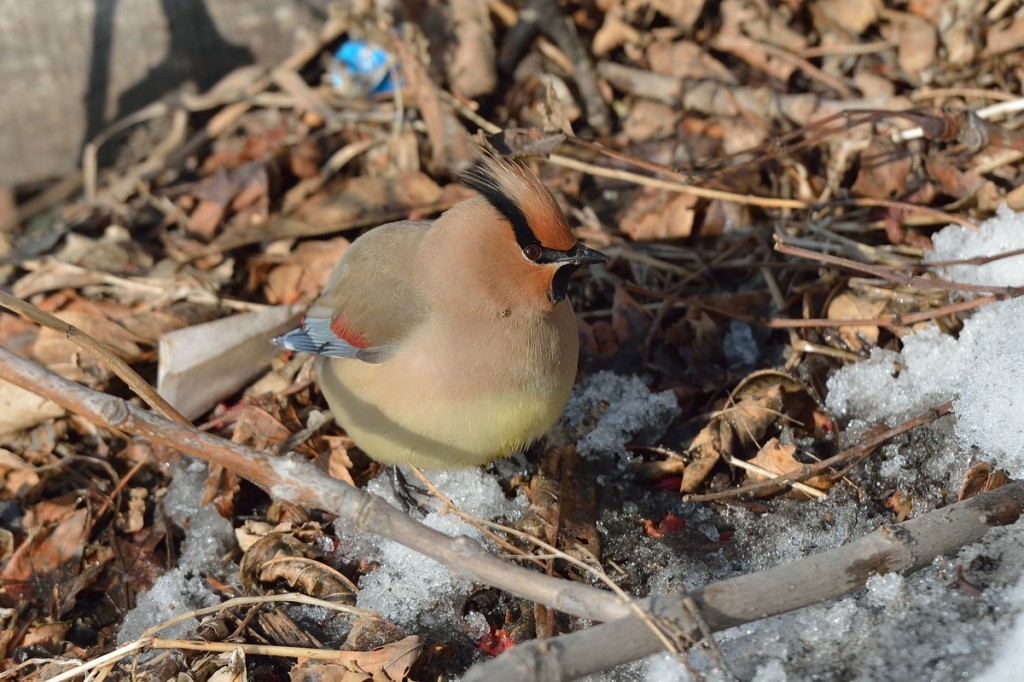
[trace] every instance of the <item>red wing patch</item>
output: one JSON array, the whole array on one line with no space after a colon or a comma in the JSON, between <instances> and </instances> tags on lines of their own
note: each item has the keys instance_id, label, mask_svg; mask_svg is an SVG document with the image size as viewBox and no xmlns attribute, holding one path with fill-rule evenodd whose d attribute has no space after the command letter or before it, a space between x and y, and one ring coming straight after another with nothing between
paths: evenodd
<instances>
[{"instance_id":1,"label":"red wing patch","mask_svg":"<svg viewBox=\"0 0 1024 682\"><path fill-rule=\"evenodd\" d=\"M351 322L344 317L339 315L332 320L331 325L331 330L338 338L346 342L356 348L366 348L370 346L370 342L365 336L355 329Z\"/></svg>"}]
</instances>

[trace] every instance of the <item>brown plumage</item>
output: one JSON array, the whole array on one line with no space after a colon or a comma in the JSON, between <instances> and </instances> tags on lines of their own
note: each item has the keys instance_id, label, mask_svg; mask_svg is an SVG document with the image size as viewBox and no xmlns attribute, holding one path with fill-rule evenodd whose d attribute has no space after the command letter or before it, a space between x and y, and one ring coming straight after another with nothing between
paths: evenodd
<instances>
[{"instance_id":1,"label":"brown plumage","mask_svg":"<svg viewBox=\"0 0 1024 682\"><path fill-rule=\"evenodd\" d=\"M299 328L277 340L287 347L323 354L316 367L320 384L334 415L360 448L379 461L438 468L481 464L524 447L550 428L565 405L576 371L578 340L573 311L565 295L571 273L583 265L604 261L603 255L577 243L553 197L534 174L516 162L488 156L465 180L482 194L457 204L432 223L403 221L376 228L354 241L336 267L325 290Z\"/></svg>"}]
</instances>

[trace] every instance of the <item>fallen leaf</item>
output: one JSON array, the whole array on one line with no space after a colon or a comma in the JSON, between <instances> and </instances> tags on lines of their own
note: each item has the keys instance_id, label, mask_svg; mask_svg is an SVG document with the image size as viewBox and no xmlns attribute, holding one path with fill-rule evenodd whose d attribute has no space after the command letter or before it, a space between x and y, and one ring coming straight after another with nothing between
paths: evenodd
<instances>
[{"instance_id":1,"label":"fallen leaf","mask_svg":"<svg viewBox=\"0 0 1024 682\"><path fill-rule=\"evenodd\" d=\"M0 499L9 500L26 499L26 494L39 483L40 479L35 467L26 462L20 457L6 449L0 447L0 480L2 480L2 489L0 489ZM2 396L0 396L0 414L3 414L2 409Z\"/></svg>"},{"instance_id":2,"label":"fallen leaf","mask_svg":"<svg viewBox=\"0 0 1024 682\"><path fill-rule=\"evenodd\" d=\"M770 438L749 462L777 476L800 470L804 465L795 458L796 446L792 444L783 444L776 438ZM802 481L807 485L820 490L825 491L831 488L833 484L826 476L818 475ZM748 477L755 481L767 480L771 477L752 471L748 471ZM805 494L793 489L790 494L795 497L806 498Z\"/></svg>"},{"instance_id":3,"label":"fallen leaf","mask_svg":"<svg viewBox=\"0 0 1024 682\"><path fill-rule=\"evenodd\" d=\"M42 365L68 378L85 382L93 386L100 385L112 376L113 372L103 362L68 339L64 334L48 328L42 328L33 349L33 357ZM101 311L93 307L90 311L68 309L55 313L56 316L102 343L116 356L129 363L139 360L144 352L139 344L145 341L107 316L103 316Z\"/></svg>"},{"instance_id":4,"label":"fallen leaf","mask_svg":"<svg viewBox=\"0 0 1024 682\"><path fill-rule=\"evenodd\" d=\"M325 436L323 440L329 444L330 450L327 455L327 474L336 480L340 480L355 486L351 471L353 463L348 454L348 447L353 442L346 436Z\"/></svg>"},{"instance_id":5,"label":"fallen leaf","mask_svg":"<svg viewBox=\"0 0 1024 682\"><path fill-rule=\"evenodd\" d=\"M912 15L903 15L896 23L894 36L897 43L897 60L901 68L910 81L914 83L922 82L922 72L933 65L937 57L938 45L938 35L934 25L926 20Z\"/></svg>"},{"instance_id":6,"label":"fallen leaf","mask_svg":"<svg viewBox=\"0 0 1024 682\"><path fill-rule=\"evenodd\" d=\"M723 84L736 84L736 78L726 66L712 56L705 48L691 41L682 40L670 43L656 41L648 47L647 56L652 72L670 75L680 79L697 80L712 79Z\"/></svg>"},{"instance_id":7,"label":"fallen leaf","mask_svg":"<svg viewBox=\"0 0 1024 682\"><path fill-rule=\"evenodd\" d=\"M66 600L71 597L69 585L81 569L79 563L87 543L92 524L91 511L86 507L77 508L77 496L67 496L36 504L25 517L26 537L0 570L0 580L5 586L8 598L13 597L19 605L30 599L48 611L53 608L55 599Z\"/></svg>"},{"instance_id":8,"label":"fallen leaf","mask_svg":"<svg viewBox=\"0 0 1024 682\"><path fill-rule=\"evenodd\" d=\"M908 180L911 176L912 160L909 154L882 143L875 142L861 154L859 170L851 191L856 195L889 200L906 195Z\"/></svg>"},{"instance_id":9,"label":"fallen leaf","mask_svg":"<svg viewBox=\"0 0 1024 682\"><path fill-rule=\"evenodd\" d=\"M216 655L211 663L211 667L217 668L209 677L207 682L247 682L246 657L243 648L238 648L233 650Z\"/></svg>"},{"instance_id":10,"label":"fallen leaf","mask_svg":"<svg viewBox=\"0 0 1024 682\"><path fill-rule=\"evenodd\" d=\"M989 26L986 30L985 48L983 52L984 56L994 56L1019 49L1024 42L1024 17L1013 17Z\"/></svg>"},{"instance_id":11,"label":"fallen leaf","mask_svg":"<svg viewBox=\"0 0 1024 682\"><path fill-rule=\"evenodd\" d=\"M699 18L704 8L704 0L652 0L650 4L657 11L669 19L676 25L682 28L691 28Z\"/></svg>"},{"instance_id":12,"label":"fallen leaf","mask_svg":"<svg viewBox=\"0 0 1024 682\"><path fill-rule=\"evenodd\" d=\"M884 506L896 515L895 521L900 524L907 519L911 514L913 502L913 495L901 490L896 490L883 502Z\"/></svg>"},{"instance_id":13,"label":"fallen leaf","mask_svg":"<svg viewBox=\"0 0 1024 682\"><path fill-rule=\"evenodd\" d=\"M664 104L647 100L640 100L634 104L623 122L623 133L628 140L635 141L641 141L668 136L673 134L681 115L677 108Z\"/></svg>"},{"instance_id":14,"label":"fallen leaf","mask_svg":"<svg viewBox=\"0 0 1024 682\"><path fill-rule=\"evenodd\" d=\"M594 35L591 45L591 52L596 57L602 57L619 47L628 43L634 44L639 42L640 34L628 21L624 20L623 15L622 5L616 4L603 14L602 25Z\"/></svg>"},{"instance_id":15,"label":"fallen leaf","mask_svg":"<svg viewBox=\"0 0 1024 682\"><path fill-rule=\"evenodd\" d=\"M991 463L982 461L971 465L965 474L958 495L958 501L963 501L984 492L992 491L1012 481L1004 469L994 469Z\"/></svg>"},{"instance_id":16,"label":"fallen leaf","mask_svg":"<svg viewBox=\"0 0 1024 682\"><path fill-rule=\"evenodd\" d=\"M645 188L635 194L619 218L620 228L636 241L672 238L683 238L691 235L695 219L695 208L699 199L694 195L670 192L663 190Z\"/></svg>"},{"instance_id":17,"label":"fallen leaf","mask_svg":"<svg viewBox=\"0 0 1024 682\"><path fill-rule=\"evenodd\" d=\"M849 0L818 0L817 7L837 26L855 35L859 35L863 33L878 20L881 7L876 0L865 0L858 2L849 2ZM822 26L823 32L828 29Z\"/></svg>"},{"instance_id":18,"label":"fallen leaf","mask_svg":"<svg viewBox=\"0 0 1024 682\"><path fill-rule=\"evenodd\" d=\"M145 524L145 517L149 492L146 488L132 486L129 490L127 508L118 514L116 521L117 526L120 531L131 534L142 530Z\"/></svg>"},{"instance_id":19,"label":"fallen leaf","mask_svg":"<svg viewBox=\"0 0 1024 682\"><path fill-rule=\"evenodd\" d=\"M782 422L788 427L800 428L808 436L818 436L814 429L817 406L808 389L801 381L785 373L774 370L758 370L745 377L731 393L728 406L719 410L700 431L686 450L687 461L680 487L682 493L694 493L704 482L724 454L743 457L743 450L759 446L769 429Z\"/></svg>"},{"instance_id":20,"label":"fallen leaf","mask_svg":"<svg viewBox=\"0 0 1024 682\"><path fill-rule=\"evenodd\" d=\"M341 237L324 241L317 240L301 242L295 249L282 263L271 270L264 286L264 292L269 303L290 305L296 303L311 303L323 292L331 271L341 258L350 243L348 239Z\"/></svg>"},{"instance_id":21,"label":"fallen leaf","mask_svg":"<svg viewBox=\"0 0 1024 682\"><path fill-rule=\"evenodd\" d=\"M298 539L292 533L273 531L255 541L244 553L239 568L240 579L247 593L260 594L273 589L275 585L282 584L293 590L316 598L345 603L354 603L358 589L354 583L338 571L316 560L318 552L310 545Z\"/></svg>"},{"instance_id":22,"label":"fallen leaf","mask_svg":"<svg viewBox=\"0 0 1024 682\"><path fill-rule=\"evenodd\" d=\"M30 428L48 420L60 417L65 414L64 408L57 404L20 387L0 379L0 436L5 436Z\"/></svg>"},{"instance_id":23,"label":"fallen leaf","mask_svg":"<svg viewBox=\"0 0 1024 682\"><path fill-rule=\"evenodd\" d=\"M834 297L830 302L827 312L827 318L831 320L842 320L877 319L885 310L888 303L884 300L878 300L872 301L848 292ZM880 331L877 325L860 325L858 326L842 326L838 328L840 337L845 347L854 352L859 352L877 345Z\"/></svg>"},{"instance_id":24,"label":"fallen leaf","mask_svg":"<svg viewBox=\"0 0 1024 682\"><path fill-rule=\"evenodd\" d=\"M399 641L365 652L339 652L338 660L327 663L321 661L305 660L293 667L289 674L289 682L407 682L410 669L423 652L422 640L415 636L409 636Z\"/></svg>"}]
</instances>

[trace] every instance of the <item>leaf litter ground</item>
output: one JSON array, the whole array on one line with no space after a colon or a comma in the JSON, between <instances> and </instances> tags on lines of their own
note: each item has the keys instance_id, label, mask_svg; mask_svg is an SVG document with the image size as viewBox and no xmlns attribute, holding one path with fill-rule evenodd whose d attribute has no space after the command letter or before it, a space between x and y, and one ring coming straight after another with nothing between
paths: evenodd
<instances>
[{"instance_id":1,"label":"leaf litter ground","mask_svg":"<svg viewBox=\"0 0 1024 682\"><path fill-rule=\"evenodd\" d=\"M394 219L431 217L469 194L452 175L472 159L468 133L484 131L497 146L530 156L581 238L611 259L572 283L582 342L580 379L564 420L544 444L489 469L430 475L440 492L471 516L515 524L584 563L593 563L630 596L678 593L838 547L877 529L1022 478L1019 406L1021 256L987 259L1023 249L1019 85L1024 19L1011 3L881 5L869 3L643 3L607 0L555 5L491 3L487 13L451 3L424 29L363 7L331 20L319 48L301 50L269 81L244 70L216 87L184 133L157 118L107 146L115 159L97 170L88 154L80 194L50 203L26 189L0 240L4 289L88 333L150 380L191 399L189 414L203 429L267 452L313 460L336 478L367 486L447 532L479 535L410 479L414 502L405 501L330 419L304 359L281 355L262 342L280 322L271 306L306 306L323 288L329 269L359 231ZM146 628L181 614L190 616L160 636L343 650L346 656L327 663L187 647L149 648L134 665L153 678L242 674L258 679L452 677L517 643L589 625L467 581L401 547L340 527L322 513L278 501L226 470L208 470L169 450L99 428L11 384L2 383L2 568L3 667L24 679L46 679L136 640ZM1024 620L1019 571L1024 555L1019 529L1010 525L912 575L876 574L860 592L718 633L720 653L692 650L686 668L664 654L609 671L605 679L729 679L724 662L739 679L1013 679ZM115 395L132 395L109 367L57 332L6 314L0 316L2 345L70 379ZM330 80L319 57L351 38L371 42L393 57L402 97ZM190 612L233 598L277 591L350 602L382 615L341 616L321 605L236 605L199 624ZM561 560L541 559L547 572L590 583L594 575ZM205 324L231 316L238 339ZM119 679L132 675L130 660L111 670ZM178 355L180 348L209 350L197 358ZM447 53L441 26L457 37ZM803 472L802 482L771 480ZM230 380L215 389L210 372Z\"/></svg>"}]
</instances>

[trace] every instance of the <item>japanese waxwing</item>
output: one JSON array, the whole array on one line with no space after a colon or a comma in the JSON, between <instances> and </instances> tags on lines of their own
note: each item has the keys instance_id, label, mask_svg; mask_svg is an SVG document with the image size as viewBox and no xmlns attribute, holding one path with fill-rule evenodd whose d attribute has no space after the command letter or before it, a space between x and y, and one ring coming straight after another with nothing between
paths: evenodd
<instances>
[{"instance_id":1,"label":"japanese waxwing","mask_svg":"<svg viewBox=\"0 0 1024 682\"><path fill-rule=\"evenodd\" d=\"M516 161L485 155L480 164L466 175L465 183L481 195L458 203L434 221L400 221L375 228L354 241L331 273L325 290L297 327L273 341L286 348L320 354L315 367L319 384L333 414L357 445L378 462L436 468L479 465L522 449L546 432L563 412L575 377L578 358L578 336L573 310L566 294L571 275L581 266L606 261L604 255L577 242L552 195L532 172Z\"/></svg>"}]
</instances>

